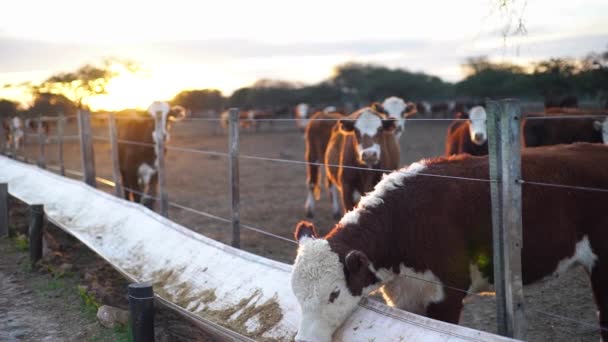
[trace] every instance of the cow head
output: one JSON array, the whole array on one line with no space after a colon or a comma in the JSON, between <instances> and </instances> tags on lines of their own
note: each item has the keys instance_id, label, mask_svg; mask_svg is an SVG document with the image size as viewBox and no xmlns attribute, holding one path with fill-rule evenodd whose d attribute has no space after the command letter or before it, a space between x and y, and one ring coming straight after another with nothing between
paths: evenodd
<instances>
[{"instance_id":1,"label":"cow head","mask_svg":"<svg viewBox=\"0 0 608 342\"><path fill-rule=\"evenodd\" d=\"M311 222L302 221L296 227L295 236L299 243L298 253L292 270L291 281L292 290L299 303L302 313L301 321L295 340L302 342L330 342L334 332L356 308L361 298L376 288L377 279L370 268L370 262L362 252L356 251L349 252L342 261L337 253L332 250L327 240L317 238L314 226Z\"/></svg>"},{"instance_id":2,"label":"cow head","mask_svg":"<svg viewBox=\"0 0 608 342\"><path fill-rule=\"evenodd\" d=\"M375 166L380 162L381 154L381 146L380 141L383 137L383 133L394 133L396 128L395 118L388 118L370 107L366 107L339 121L340 129L348 133L355 132L357 154L359 162L371 168Z\"/></svg>"},{"instance_id":3,"label":"cow head","mask_svg":"<svg viewBox=\"0 0 608 342\"><path fill-rule=\"evenodd\" d=\"M301 103L297 105L295 110L296 112L297 126L301 128L305 128L308 123L308 120L310 108L308 104L302 103Z\"/></svg>"},{"instance_id":4,"label":"cow head","mask_svg":"<svg viewBox=\"0 0 608 342\"><path fill-rule=\"evenodd\" d=\"M397 120L398 125L395 134L396 138L399 139L403 130L406 119L412 116L417 113L417 107L415 103L409 102L406 103L404 100L398 97L389 97L384 100L382 104L376 103L372 104L372 108L380 113L382 113Z\"/></svg>"},{"instance_id":5,"label":"cow head","mask_svg":"<svg viewBox=\"0 0 608 342\"><path fill-rule=\"evenodd\" d=\"M594 129L601 132L602 134L602 140L604 144L608 144L608 117L601 121L594 121Z\"/></svg>"},{"instance_id":6,"label":"cow head","mask_svg":"<svg viewBox=\"0 0 608 342\"><path fill-rule=\"evenodd\" d=\"M484 108L480 106L477 106L472 108L469 112L469 129L470 137L471 141L477 145L482 145L486 143L487 137L487 117L486 112Z\"/></svg>"},{"instance_id":7,"label":"cow head","mask_svg":"<svg viewBox=\"0 0 608 342\"><path fill-rule=\"evenodd\" d=\"M137 172L137 176L138 184L139 188L143 194L140 200L141 204L153 210L154 205L157 192L158 174L156 168L146 163L142 163L138 168Z\"/></svg>"}]
</instances>

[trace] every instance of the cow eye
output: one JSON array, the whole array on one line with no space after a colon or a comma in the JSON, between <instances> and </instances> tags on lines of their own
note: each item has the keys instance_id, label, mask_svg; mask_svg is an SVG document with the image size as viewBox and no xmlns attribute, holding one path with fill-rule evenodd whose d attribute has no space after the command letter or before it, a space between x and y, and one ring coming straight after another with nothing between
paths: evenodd
<instances>
[{"instance_id":1,"label":"cow eye","mask_svg":"<svg viewBox=\"0 0 608 342\"><path fill-rule=\"evenodd\" d=\"M336 290L332 292L329 297L329 303L333 303L339 296L340 292L340 290Z\"/></svg>"}]
</instances>

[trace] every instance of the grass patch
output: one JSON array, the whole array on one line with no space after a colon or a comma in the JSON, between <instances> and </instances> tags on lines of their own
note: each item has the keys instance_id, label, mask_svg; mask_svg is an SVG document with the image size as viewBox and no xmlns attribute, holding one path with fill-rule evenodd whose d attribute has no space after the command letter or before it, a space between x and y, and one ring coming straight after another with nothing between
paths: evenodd
<instances>
[{"instance_id":1,"label":"grass patch","mask_svg":"<svg viewBox=\"0 0 608 342\"><path fill-rule=\"evenodd\" d=\"M29 243L28 239L25 235L17 233L17 234L13 239L16 248L20 251L28 251L29 249Z\"/></svg>"},{"instance_id":2,"label":"grass patch","mask_svg":"<svg viewBox=\"0 0 608 342\"><path fill-rule=\"evenodd\" d=\"M88 293L87 288L82 286L78 286L77 288L79 296L81 299L81 307L84 312L95 317L99 308L101 305L94 296Z\"/></svg>"}]
</instances>

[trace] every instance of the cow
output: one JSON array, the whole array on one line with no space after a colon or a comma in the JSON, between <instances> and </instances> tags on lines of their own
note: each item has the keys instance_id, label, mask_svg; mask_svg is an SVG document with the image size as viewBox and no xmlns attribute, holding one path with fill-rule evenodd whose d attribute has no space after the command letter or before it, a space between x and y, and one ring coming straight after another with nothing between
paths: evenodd
<instances>
[{"instance_id":1,"label":"cow","mask_svg":"<svg viewBox=\"0 0 608 342\"><path fill-rule=\"evenodd\" d=\"M426 101L421 101L417 103L416 104L417 108L420 114L431 114L432 112L430 103Z\"/></svg>"},{"instance_id":2,"label":"cow","mask_svg":"<svg viewBox=\"0 0 608 342\"><path fill-rule=\"evenodd\" d=\"M397 127L395 131L394 135L397 141L398 141L403 132L406 119L410 118L417 113L417 106L415 103L409 102L406 103L403 99L394 96L385 99L380 106L376 103L372 105L375 110L386 115L395 119L397 123Z\"/></svg>"},{"instance_id":3,"label":"cow","mask_svg":"<svg viewBox=\"0 0 608 342\"><path fill-rule=\"evenodd\" d=\"M550 113L542 116L529 116L523 120L521 124L522 140L522 146L527 147L532 147L563 144L571 144L575 142L608 143L604 136L608 137L608 135L604 135L604 128L607 124L605 120L599 121L593 118L585 117L577 118L573 117L561 118L558 116L554 116Z\"/></svg>"},{"instance_id":4,"label":"cow","mask_svg":"<svg viewBox=\"0 0 608 342\"><path fill-rule=\"evenodd\" d=\"M295 341L330 341L332 334L357 306L362 297L379 289L388 304L398 308L454 324L458 323L466 293L457 289L475 292L486 290L493 273L492 228L489 182L456 180L437 176L462 177L490 180L488 156L457 155L418 162L385 177L375 187L374 191L362 198L357 208L347 213L324 238L319 238L313 223L302 221L296 226L295 237L299 244L291 278L292 290L302 309L302 317ZM564 273L574 266L581 265L589 275L598 310L603 340L608 341L608 217L605 213L606 193L524 184L522 189L523 239L521 254L523 284L528 284ZM526 149L522 151L522 178L526 181L608 189L608 147L601 144L582 143ZM435 212L441 207L441 216Z\"/></svg>"},{"instance_id":5,"label":"cow","mask_svg":"<svg viewBox=\"0 0 608 342\"><path fill-rule=\"evenodd\" d=\"M308 122L310 107L308 104L304 103L300 103L295 107L295 111L296 125L299 130L303 131L306 129Z\"/></svg>"},{"instance_id":6,"label":"cow","mask_svg":"<svg viewBox=\"0 0 608 342\"><path fill-rule=\"evenodd\" d=\"M178 121L184 118L186 113L183 107L179 106L172 107L166 102L154 101L147 110L147 115L139 115L129 118L124 118L117 120L118 149L119 166L122 183L125 188L124 196L128 200L140 203L153 210L157 191L158 181L157 169L158 165L158 153L155 142L160 138L168 142L171 122ZM154 118L157 113L161 115L161 126L157 131Z\"/></svg>"},{"instance_id":7,"label":"cow","mask_svg":"<svg viewBox=\"0 0 608 342\"><path fill-rule=\"evenodd\" d=\"M544 105L545 109L554 108L578 108L578 100L577 96L573 95L558 96L552 95L547 95L545 98Z\"/></svg>"},{"instance_id":8,"label":"cow","mask_svg":"<svg viewBox=\"0 0 608 342\"><path fill-rule=\"evenodd\" d=\"M41 128L38 127L39 120L37 119L27 118L26 120L25 118L24 126L32 132L32 133L37 134L43 134L48 140L50 130L50 126L48 121L40 119Z\"/></svg>"},{"instance_id":9,"label":"cow","mask_svg":"<svg viewBox=\"0 0 608 342\"><path fill-rule=\"evenodd\" d=\"M382 171L396 169L399 164L400 149L394 135L396 128L396 120L378 112L371 107L365 107L338 121L340 122L332 128L331 136L325 154L325 166L328 183L331 189L339 190L332 192L333 214L336 219L340 217L342 213L352 209L358 200L358 196L372 190L374 186L382 177ZM339 191L342 210L338 201L338 193Z\"/></svg>"},{"instance_id":10,"label":"cow","mask_svg":"<svg viewBox=\"0 0 608 342\"><path fill-rule=\"evenodd\" d=\"M487 131L487 115L485 110L482 106L477 106L472 108L468 114L461 114L460 117L463 118L468 117L467 121L454 121L448 128L446 136L446 156L464 153L480 156L488 154Z\"/></svg>"},{"instance_id":11,"label":"cow","mask_svg":"<svg viewBox=\"0 0 608 342\"><path fill-rule=\"evenodd\" d=\"M321 168L325 160L325 153L334 127L339 120L345 116L340 113L334 113L316 112L308 121L305 130L305 143L306 147L305 154L305 159L307 163L307 178L308 194L305 205L306 215L309 219L314 216L314 202L320 198ZM327 187L332 196L337 198L337 190L333 187ZM335 208L334 211L340 210Z\"/></svg>"},{"instance_id":12,"label":"cow","mask_svg":"<svg viewBox=\"0 0 608 342\"><path fill-rule=\"evenodd\" d=\"M19 117L15 116L2 121L3 128L6 133L6 140L7 148L10 148L11 144L17 151L21 146L21 142L24 137L24 129L22 120Z\"/></svg>"}]
</instances>

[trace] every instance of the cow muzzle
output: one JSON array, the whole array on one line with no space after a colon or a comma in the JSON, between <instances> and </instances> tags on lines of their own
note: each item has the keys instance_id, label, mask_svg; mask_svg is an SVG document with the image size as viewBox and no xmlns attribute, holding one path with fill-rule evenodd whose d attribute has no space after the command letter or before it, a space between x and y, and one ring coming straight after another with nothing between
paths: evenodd
<instances>
[{"instance_id":1,"label":"cow muzzle","mask_svg":"<svg viewBox=\"0 0 608 342\"><path fill-rule=\"evenodd\" d=\"M380 160L380 150L378 145L374 144L373 146L360 150L360 159L366 166L371 167L372 167L378 164Z\"/></svg>"},{"instance_id":2,"label":"cow muzzle","mask_svg":"<svg viewBox=\"0 0 608 342\"><path fill-rule=\"evenodd\" d=\"M485 143L486 139L486 138L485 134L481 133L475 133L474 137L473 138L473 142L478 145L481 145Z\"/></svg>"}]
</instances>

